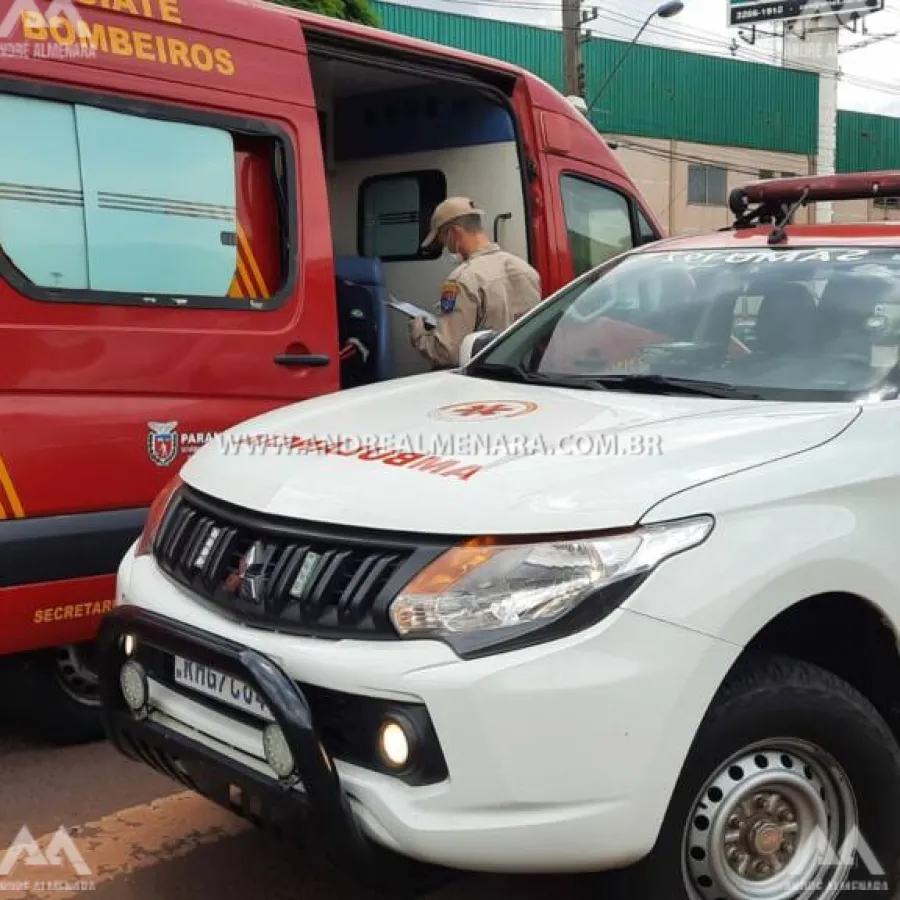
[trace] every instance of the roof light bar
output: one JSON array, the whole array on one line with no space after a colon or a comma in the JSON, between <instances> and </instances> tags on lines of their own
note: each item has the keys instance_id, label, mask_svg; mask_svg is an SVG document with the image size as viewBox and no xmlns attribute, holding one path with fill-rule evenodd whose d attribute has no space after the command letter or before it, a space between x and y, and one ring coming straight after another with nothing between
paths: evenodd
<instances>
[{"instance_id":1,"label":"roof light bar","mask_svg":"<svg viewBox=\"0 0 900 900\"><path fill-rule=\"evenodd\" d=\"M807 203L841 200L866 199L883 196L889 197L900 196L900 169L876 172L784 178L757 181L746 185L741 190L750 203L768 202L791 203L800 198L804 191L808 190Z\"/></svg>"},{"instance_id":2,"label":"roof light bar","mask_svg":"<svg viewBox=\"0 0 900 900\"><path fill-rule=\"evenodd\" d=\"M900 170L887 170L883 171L847 174L791 177L756 181L732 191L729 197L729 208L737 219L732 227L745 228L760 224L779 222L792 206L843 200L864 200L876 197L900 197Z\"/></svg>"}]
</instances>

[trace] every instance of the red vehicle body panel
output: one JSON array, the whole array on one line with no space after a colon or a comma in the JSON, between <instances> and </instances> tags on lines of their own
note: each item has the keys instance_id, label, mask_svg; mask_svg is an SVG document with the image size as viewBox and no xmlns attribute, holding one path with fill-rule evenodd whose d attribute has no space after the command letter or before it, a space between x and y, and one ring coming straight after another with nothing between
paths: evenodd
<instances>
[{"instance_id":1,"label":"red vehicle body panel","mask_svg":"<svg viewBox=\"0 0 900 900\"><path fill-rule=\"evenodd\" d=\"M0 56L0 92L38 87L50 98L68 90L75 99L106 98L265 121L279 127L293 145L296 278L284 302L269 311L264 307L280 277L280 251L269 165L251 140L236 148L240 256L230 296L257 298L261 309L181 309L174 317L151 305L117 305L39 300L0 278L0 552L0 559L17 560L14 570L0 573L0 655L89 640L113 599L115 567L149 505L193 446L184 435L209 435L275 407L339 390L338 330L328 196L304 29L366 43L376 52L393 51L515 82L511 100L525 152L536 172L529 189L532 256L548 294L569 281L572 270L553 158L594 174L631 197L660 235L664 232L633 183L586 120L547 84L514 66L386 32L248 0L75 0L87 32L30 18L27 11L9 40L40 49L28 57ZM148 452L152 422L176 422L182 438L176 462L155 465ZM327 366L296 369L276 365L273 358L283 353L324 354L332 360ZM52 46L80 44L89 36L92 58L53 57ZM85 569L84 556L112 547L99 571Z\"/></svg>"}]
</instances>

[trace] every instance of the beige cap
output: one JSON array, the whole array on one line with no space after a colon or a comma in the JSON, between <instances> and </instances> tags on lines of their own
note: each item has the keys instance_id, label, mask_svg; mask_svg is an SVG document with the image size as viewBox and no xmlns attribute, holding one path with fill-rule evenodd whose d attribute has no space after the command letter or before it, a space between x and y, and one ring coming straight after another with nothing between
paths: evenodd
<instances>
[{"instance_id":1,"label":"beige cap","mask_svg":"<svg viewBox=\"0 0 900 900\"><path fill-rule=\"evenodd\" d=\"M463 197L449 197L436 206L431 218L431 229L422 244L422 248L426 248L434 243L441 228L459 218L470 215L484 216L484 212L476 207L471 199Z\"/></svg>"}]
</instances>

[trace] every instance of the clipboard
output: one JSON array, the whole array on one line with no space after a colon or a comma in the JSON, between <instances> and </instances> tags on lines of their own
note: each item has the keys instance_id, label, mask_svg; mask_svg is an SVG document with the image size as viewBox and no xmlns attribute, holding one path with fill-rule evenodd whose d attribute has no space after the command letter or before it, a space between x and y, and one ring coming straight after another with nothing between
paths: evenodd
<instances>
[{"instance_id":1,"label":"clipboard","mask_svg":"<svg viewBox=\"0 0 900 900\"><path fill-rule=\"evenodd\" d=\"M436 327L437 321L433 314L413 304L398 300L392 295L387 302L389 306L403 313L410 318L415 318L422 317L431 328Z\"/></svg>"}]
</instances>

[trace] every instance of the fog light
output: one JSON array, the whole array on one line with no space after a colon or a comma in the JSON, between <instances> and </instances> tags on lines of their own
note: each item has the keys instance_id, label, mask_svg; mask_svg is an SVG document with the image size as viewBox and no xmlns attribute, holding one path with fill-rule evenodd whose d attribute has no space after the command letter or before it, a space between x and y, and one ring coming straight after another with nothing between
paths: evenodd
<instances>
[{"instance_id":1,"label":"fog light","mask_svg":"<svg viewBox=\"0 0 900 900\"><path fill-rule=\"evenodd\" d=\"M124 635L122 643L124 655L127 657L133 656L136 648L137 641L134 635L130 634Z\"/></svg>"},{"instance_id":2,"label":"fog light","mask_svg":"<svg viewBox=\"0 0 900 900\"><path fill-rule=\"evenodd\" d=\"M411 737L402 723L392 718L387 720L381 725L378 742L379 751L385 763L392 768L401 769L408 764L411 753Z\"/></svg>"},{"instance_id":3,"label":"fog light","mask_svg":"<svg viewBox=\"0 0 900 900\"><path fill-rule=\"evenodd\" d=\"M279 778L287 780L294 774L295 762L285 734L277 724L271 723L265 729L263 735L263 747L267 762Z\"/></svg>"},{"instance_id":4,"label":"fog light","mask_svg":"<svg viewBox=\"0 0 900 900\"><path fill-rule=\"evenodd\" d=\"M144 709L147 703L148 695L148 688L146 675L141 665L132 660L125 663L120 671L120 687L126 703L133 712L138 712Z\"/></svg>"}]
</instances>

